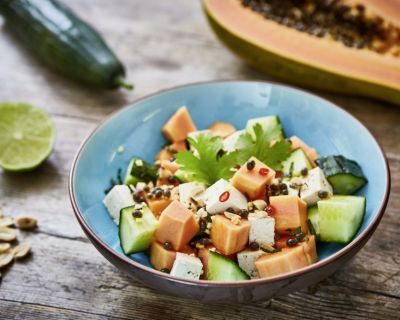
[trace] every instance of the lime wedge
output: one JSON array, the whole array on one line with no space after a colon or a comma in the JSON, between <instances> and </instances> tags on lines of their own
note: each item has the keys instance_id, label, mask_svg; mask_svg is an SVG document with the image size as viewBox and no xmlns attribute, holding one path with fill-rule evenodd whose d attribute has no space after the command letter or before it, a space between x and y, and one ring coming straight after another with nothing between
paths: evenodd
<instances>
[{"instance_id":1,"label":"lime wedge","mask_svg":"<svg viewBox=\"0 0 400 320\"><path fill-rule=\"evenodd\" d=\"M55 128L48 114L44 111L26 104L18 103L2 103L0 106L0 165L4 170L11 171L26 171L34 169L42 163L51 154L55 136Z\"/></svg>"}]
</instances>

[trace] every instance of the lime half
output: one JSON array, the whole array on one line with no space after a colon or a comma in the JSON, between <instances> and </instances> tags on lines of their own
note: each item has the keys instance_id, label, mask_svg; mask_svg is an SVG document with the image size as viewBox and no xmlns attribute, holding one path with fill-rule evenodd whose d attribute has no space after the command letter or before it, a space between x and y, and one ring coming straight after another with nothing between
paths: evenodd
<instances>
[{"instance_id":1,"label":"lime half","mask_svg":"<svg viewBox=\"0 0 400 320\"><path fill-rule=\"evenodd\" d=\"M53 146L55 134L55 128L53 123L46 112L38 108L33 107L27 104L17 103L2 103L0 106L0 165L4 170L11 171L25 171L34 169L38 166L50 155Z\"/></svg>"}]
</instances>

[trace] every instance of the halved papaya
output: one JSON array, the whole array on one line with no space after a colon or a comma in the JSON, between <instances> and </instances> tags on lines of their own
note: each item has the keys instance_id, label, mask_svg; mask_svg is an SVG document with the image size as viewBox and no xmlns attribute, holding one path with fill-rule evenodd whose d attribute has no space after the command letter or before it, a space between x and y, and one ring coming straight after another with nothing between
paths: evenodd
<instances>
[{"instance_id":1,"label":"halved papaya","mask_svg":"<svg viewBox=\"0 0 400 320\"><path fill-rule=\"evenodd\" d=\"M292 1L291 4L300 3L305 7L306 12L288 7L275 8L276 17L273 13L264 11L273 4L279 6L278 1L270 2L255 0L203 0L203 6L212 27L220 40L249 64L277 78L294 84L337 92L367 96L382 99L396 104L400 104L400 34L399 29L400 13L398 1L360 0L352 7L341 1L325 1L325 3L333 3L334 8L318 9L318 1ZM307 29L307 25L292 24L290 13L302 17L308 14L312 23L316 20L315 10L321 10L316 13L321 15L322 25L330 14L344 22L341 30L351 34L335 36L332 30L337 27L329 25L319 29L320 33L314 33L315 29ZM352 42L352 30L348 26L347 16L354 20L354 28L356 28L357 19L361 21L357 36L361 37L361 42ZM365 25L366 31L362 30Z\"/></svg>"}]
</instances>

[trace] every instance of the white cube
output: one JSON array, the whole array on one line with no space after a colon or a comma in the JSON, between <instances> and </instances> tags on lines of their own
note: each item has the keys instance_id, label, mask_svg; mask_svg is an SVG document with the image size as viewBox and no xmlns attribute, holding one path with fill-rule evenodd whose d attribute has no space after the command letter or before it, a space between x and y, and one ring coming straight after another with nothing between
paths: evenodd
<instances>
[{"instance_id":1,"label":"white cube","mask_svg":"<svg viewBox=\"0 0 400 320\"><path fill-rule=\"evenodd\" d=\"M238 253L237 252L237 256L239 267L249 275L252 279L256 279L260 277L259 276L257 269L255 265L255 261L260 257L265 254L265 252L261 250L251 251L253 250L247 249L243 251Z\"/></svg>"},{"instance_id":2,"label":"white cube","mask_svg":"<svg viewBox=\"0 0 400 320\"><path fill-rule=\"evenodd\" d=\"M189 182L187 183L183 183L178 186L179 190L179 201L186 206L190 205L191 198L197 199L196 198L196 196L201 194L201 193L205 191L205 185L201 183L195 182Z\"/></svg>"},{"instance_id":3,"label":"white cube","mask_svg":"<svg viewBox=\"0 0 400 320\"><path fill-rule=\"evenodd\" d=\"M261 244L265 244L272 245L275 243L274 235L275 236L275 219L267 215L265 211L257 211L254 213L250 213L248 216L248 220L250 223L249 242L256 242L261 245Z\"/></svg>"},{"instance_id":4,"label":"white cube","mask_svg":"<svg viewBox=\"0 0 400 320\"><path fill-rule=\"evenodd\" d=\"M211 214L223 213L226 209L231 208L238 210L247 209L247 200L245 196L239 191L235 188L227 181L223 179L220 179L212 185L205 191L206 205L206 210Z\"/></svg>"},{"instance_id":5,"label":"white cube","mask_svg":"<svg viewBox=\"0 0 400 320\"><path fill-rule=\"evenodd\" d=\"M235 146L241 134L242 135L245 131L246 130L241 130L233 133L227 137L223 140L223 149L228 152L234 151L235 150Z\"/></svg>"},{"instance_id":6,"label":"white cube","mask_svg":"<svg viewBox=\"0 0 400 320\"><path fill-rule=\"evenodd\" d=\"M199 258L182 253L178 252L177 251L175 260L172 268L170 274L174 276L182 278L198 280L201 275L203 266L201 261Z\"/></svg>"},{"instance_id":7,"label":"white cube","mask_svg":"<svg viewBox=\"0 0 400 320\"><path fill-rule=\"evenodd\" d=\"M331 186L327 180L322 170L318 166L308 172L308 176L304 180L304 182L301 188L300 196L302 200L303 200L310 206L315 204L321 199L318 195L320 191L326 191L328 196L333 196L333 191Z\"/></svg>"},{"instance_id":8,"label":"white cube","mask_svg":"<svg viewBox=\"0 0 400 320\"><path fill-rule=\"evenodd\" d=\"M103 203L107 209L110 215L114 221L118 226L119 223L120 213L121 209L131 206L135 204L130 189L125 185L115 185L104 198Z\"/></svg>"}]
</instances>

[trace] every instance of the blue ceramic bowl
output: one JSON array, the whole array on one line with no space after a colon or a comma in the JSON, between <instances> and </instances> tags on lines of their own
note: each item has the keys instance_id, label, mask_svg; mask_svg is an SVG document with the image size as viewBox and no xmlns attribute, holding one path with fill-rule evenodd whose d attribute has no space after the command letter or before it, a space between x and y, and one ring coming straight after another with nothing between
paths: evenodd
<instances>
[{"instance_id":1,"label":"blue ceramic bowl","mask_svg":"<svg viewBox=\"0 0 400 320\"><path fill-rule=\"evenodd\" d=\"M289 87L263 82L228 81L195 84L164 91L141 99L108 117L85 141L78 152L72 167L70 178L70 196L76 216L86 234L100 252L116 266L151 287L179 296L193 298L204 301L239 302L259 300L286 293L316 283L329 275L350 258L365 244L376 228L384 212L388 198L390 181L388 166L384 154L375 139L362 124L348 113L331 103L314 95ZM230 122L240 129L245 126L247 119L268 115L279 115L287 137L295 134L318 150L321 155L341 154L348 158L357 160L370 182L358 193L367 197L366 213L361 227L353 241L346 245L318 243L319 262L301 270L268 279L224 283L220 282L182 280L152 269L145 253L134 254L128 257L123 254L120 247L117 227L113 222L102 203L104 191L109 185L110 178L115 177L118 169L124 170L133 155L138 155L149 161L153 161L156 154L165 140L159 130L179 106L187 105L198 129L204 129L217 120ZM117 153L118 146L124 146L124 152Z\"/></svg>"}]
</instances>

